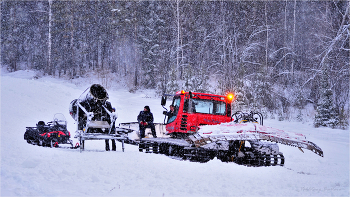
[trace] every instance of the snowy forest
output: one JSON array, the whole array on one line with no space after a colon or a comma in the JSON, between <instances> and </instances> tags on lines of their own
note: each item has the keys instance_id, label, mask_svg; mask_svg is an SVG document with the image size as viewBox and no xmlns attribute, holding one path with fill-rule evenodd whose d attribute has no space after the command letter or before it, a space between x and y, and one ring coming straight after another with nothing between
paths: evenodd
<instances>
[{"instance_id":1,"label":"snowy forest","mask_svg":"<svg viewBox=\"0 0 350 197\"><path fill-rule=\"evenodd\" d=\"M236 95L235 110L258 110L266 115L283 120L294 118L301 121L309 115L308 107L314 111L311 115L315 127L324 126L335 128L349 128L349 70L350 66L349 31L349 1L302 1L292 0L270 1L91 1L23 1L1 0L1 66L11 72L27 69L36 71L41 74L69 80L97 76L107 88L111 83L121 83L131 92L139 90L154 89L160 95L165 93L172 94L180 90L221 94L233 91Z\"/></svg>"}]
</instances>

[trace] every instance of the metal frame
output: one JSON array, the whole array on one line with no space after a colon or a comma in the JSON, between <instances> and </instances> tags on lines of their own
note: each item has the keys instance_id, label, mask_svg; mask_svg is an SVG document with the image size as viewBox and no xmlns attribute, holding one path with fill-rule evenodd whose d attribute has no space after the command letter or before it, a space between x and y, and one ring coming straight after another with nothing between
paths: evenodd
<instances>
[{"instance_id":1,"label":"metal frame","mask_svg":"<svg viewBox=\"0 0 350 197\"><path fill-rule=\"evenodd\" d=\"M106 111L110 116L112 120L110 125L105 121L91 121L94 116L93 112L89 112L81 105L79 101L77 101L77 117L76 119L77 129L76 133L75 138L79 138L80 147L80 151L81 153L84 149L84 144L85 140L106 140L113 139L119 141L121 141L122 145L122 150L124 153L124 142L127 138L127 133L131 132L130 131L126 129L120 128L116 128L116 134L111 134L112 127L116 119L113 113L109 111L106 107L103 106ZM87 119L86 126L82 129L84 130L79 130L79 109L83 109L81 110L87 115ZM108 129L108 133L87 133L87 132L89 128L93 128Z\"/></svg>"}]
</instances>

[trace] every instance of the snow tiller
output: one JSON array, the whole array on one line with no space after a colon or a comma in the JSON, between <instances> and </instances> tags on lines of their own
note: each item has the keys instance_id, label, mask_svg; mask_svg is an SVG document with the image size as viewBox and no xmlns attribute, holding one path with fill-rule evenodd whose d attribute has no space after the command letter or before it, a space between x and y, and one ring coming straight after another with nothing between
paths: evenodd
<instances>
[{"instance_id":1,"label":"snow tiller","mask_svg":"<svg viewBox=\"0 0 350 197\"><path fill-rule=\"evenodd\" d=\"M255 112L246 113L238 112L231 114L231 104L234 99L234 94L228 94L224 96L211 94L180 91L173 95L163 95L161 105L167 110L162 113L166 115L164 120L164 124L157 124L156 130L158 138L152 138L151 135L141 139L137 138L128 141L138 142L140 151L150 152L164 154L173 158L181 160L187 160L199 162L206 162L212 159L216 158L224 162L234 162L238 164L249 166L263 166L284 165L285 161L283 154L279 150L278 143L291 146L308 149L323 157L323 151L315 144L306 140L305 136L301 134L297 134L263 126L263 118L262 114ZM137 123L121 123L120 127L137 129ZM171 113L165 107L168 96L172 96Z\"/></svg>"}]
</instances>

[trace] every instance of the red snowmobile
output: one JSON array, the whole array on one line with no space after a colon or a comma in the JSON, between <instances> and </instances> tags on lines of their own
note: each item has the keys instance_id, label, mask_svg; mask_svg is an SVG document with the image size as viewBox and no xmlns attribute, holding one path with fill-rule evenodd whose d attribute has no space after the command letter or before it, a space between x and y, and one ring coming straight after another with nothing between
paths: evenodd
<instances>
[{"instance_id":1,"label":"red snowmobile","mask_svg":"<svg viewBox=\"0 0 350 197\"><path fill-rule=\"evenodd\" d=\"M67 122L64 116L64 115L59 113L54 115L53 121L47 123L46 125L44 121L39 121L36 126L37 127L26 127L26 131L24 134L24 138L28 143L41 146L54 147L59 147L59 145L64 144L69 144L73 149L73 143L71 139L70 141L70 133L67 129Z\"/></svg>"}]
</instances>

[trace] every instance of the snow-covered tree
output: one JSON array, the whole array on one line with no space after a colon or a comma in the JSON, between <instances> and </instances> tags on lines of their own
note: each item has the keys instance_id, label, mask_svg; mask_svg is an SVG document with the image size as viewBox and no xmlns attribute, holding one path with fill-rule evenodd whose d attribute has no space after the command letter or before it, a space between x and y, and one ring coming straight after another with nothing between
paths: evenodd
<instances>
[{"instance_id":1,"label":"snow-covered tree","mask_svg":"<svg viewBox=\"0 0 350 197\"><path fill-rule=\"evenodd\" d=\"M67 77L99 75L103 78L108 77L116 83L121 83L130 89L154 88L160 94L167 93L171 94L182 89L196 91L211 91L222 95L228 91L242 93L244 105L259 110L265 109L271 113L280 112L281 117L290 116L291 108L296 108L301 116L303 105L297 105L306 100L316 104L320 97L319 88L321 68L325 59L329 60L329 81L334 99L335 112L340 114L339 124L348 125L349 119L349 36L349 13L350 5L349 1L194 1L175 0L171 1L60 1L56 0L34 1L8 1L1 1L1 64L11 71L22 69L33 69L59 77Z\"/></svg>"},{"instance_id":2,"label":"snow-covered tree","mask_svg":"<svg viewBox=\"0 0 350 197\"><path fill-rule=\"evenodd\" d=\"M333 104L333 93L330 87L329 80L329 66L330 65L326 64L323 66L319 89L320 91L320 96L317 107L317 114L315 115L314 126L317 127L323 126L330 127L334 128L337 125L338 121L338 116L336 112L335 108Z\"/></svg>"},{"instance_id":3,"label":"snow-covered tree","mask_svg":"<svg viewBox=\"0 0 350 197\"><path fill-rule=\"evenodd\" d=\"M172 94L180 90L179 87L178 83L177 82L177 73L176 68L171 68L168 74L169 75L169 79L166 84L167 88L165 93ZM177 65L173 66L176 67L176 66Z\"/></svg>"}]
</instances>

